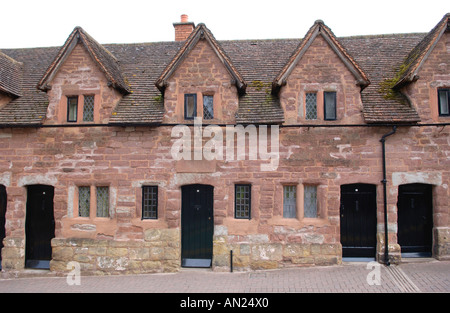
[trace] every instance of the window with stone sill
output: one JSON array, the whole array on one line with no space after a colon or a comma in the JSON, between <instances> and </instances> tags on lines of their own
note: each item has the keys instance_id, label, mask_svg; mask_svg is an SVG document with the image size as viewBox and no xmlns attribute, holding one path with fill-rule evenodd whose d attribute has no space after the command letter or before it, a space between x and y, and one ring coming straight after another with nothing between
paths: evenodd
<instances>
[{"instance_id":1,"label":"window with stone sill","mask_svg":"<svg viewBox=\"0 0 450 313\"><path fill-rule=\"evenodd\" d=\"M250 219L251 217L251 185L249 184L236 184L235 187L235 218L238 219Z\"/></svg>"},{"instance_id":2,"label":"window with stone sill","mask_svg":"<svg viewBox=\"0 0 450 313\"><path fill-rule=\"evenodd\" d=\"M93 122L94 120L94 96L92 95L86 95L84 96L83 115L83 122Z\"/></svg>"},{"instance_id":3,"label":"window with stone sill","mask_svg":"<svg viewBox=\"0 0 450 313\"><path fill-rule=\"evenodd\" d=\"M110 207L109 186L78 186L78 217L91 217L91 211L97 217L107 217L111 216L109 211ZM91 202L91 196L93 192L94 198Z\"/></svg>"},{"instance_id":4,"label":"window with stone sill","mask_svg":"<svg viewBox=\"0 0 450 313\"><path fill-rule=\"evenodd\" d=\"M305 116L307 120L316 120L317 118L317 93L306 93L305 98Z\"/></svg>"},{"instance_id":5,"label":"window with stone sill","mask_svg":"<svg viewBox=\"0 0 450 313\"><path fill-rule=\"evenodd\" d=\"M324 92L324 119L327 120L335 120L337 119L336 114L336 92Z\"/></svg>"},{"instance_id":6,"label":"window with stone sill","mask_svg":"<svg viewBox=\"0 0 450 313\"><path fill-rule=\"evenodd\" d=\"M304 218L316 218L318 217L317 206L317 186L313 185L304 185Z\"/></svg>"},{"instance_id":7,"label":"window with stone sill","mask_svg":"<svg viewBox=\"0 0 450 313\"><path fill-rule=\"evenodd\" d=\"M96 212L96 216L99 217L109 217L109 187L105 186L100 186L96 187L96 205L97 203Z\"/></svg>"},{"instance_id":8,"label":"window with stone sill","mask_svg":"<svg viewBox=\"0 0 450 313\"><path fill-rule=\"evenodd\" d=\"M78 212L80 217L89 217L90 215L90 186L82 186L78 187L78 193L79 197L78 202Z\"/></svg>"},{"instance_id":9,"label":"window with stone sill","mask_svg":"<svg viewBox=\"0 0 450 313\"><path fill-rule=\"evenodd\" d=\"M188 120L194 119L197 115L197 95L195 94L185 94L184 99L184 117L187 121Z\"/></svg>"},{"instance_id":10,"label":"window with stone sill","mask_svg":"<svg viewBox=\"0 0 450 313\"><path fill-rule=\"evenodd\" d=\"M143 186L142 189L142 219L157 219L158 217L158 210L157 212L158 204L158 186Z\"/></svg>"},{"instance_id":11,"label":"window with stone sill","mask_svg":"<svg viewBox=\"0 0 450 313\"><path fill-rule=\"evenodd\" d=\"M213 96L211 95L204 95L203 98L203 118L204 120L213 119L214 117L213 100Z\"/></svg>"},{"instance_id":12,"label":"window with stone sill","mask_svg":"<svg viewBox=\"0 0 450 313\"><path fill-rule=\"evenodd\" d=\"M78 104L78 96L70 96L68 97L67 98L67 121L70 122L77 122Z\"/></svg>"},{"instance_id":13,"label":"window with stone sill","mask_svg":"<svg viewBox=\"0 0 450 313\"><path fill-rule=\"evenodd\" d=\"M82 95L82 108L80 108L82 113L82 122L94 122L94 105L95 95ZM74 123L78 122L78 117L80 101L79 100L80 96L67 96L67 121L70 122L74 122Z\"/></svg>"},{"instance_id":14,"label":"window with stone sill","mask_svg":"<svg viewBox=\"0 0 450 313\"><path fill-rule=\"evenodd\" d=\"M297 186L295 185L286 185L284 186L283 187L283 217L286 218L296 218L297 216L297 208L296 204L297 200Z\"/></svg>"},{"instance_id":15,"label":"window with stone sill","mask_svg":"<svg viewBox=\"0 0 450 313\"><path fill-rule=\"evenodd\" d=\"M442 89L438 89L438 100L439 116L443 116L446 117L450 116L450 88L440 88Z\"/></svg>"}]
</instances>

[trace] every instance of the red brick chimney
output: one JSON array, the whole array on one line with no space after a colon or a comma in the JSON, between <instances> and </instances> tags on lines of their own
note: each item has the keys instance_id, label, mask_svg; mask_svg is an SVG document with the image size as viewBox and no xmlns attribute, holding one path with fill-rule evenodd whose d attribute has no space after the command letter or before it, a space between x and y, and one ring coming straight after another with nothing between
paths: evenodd
<instances>
[{"instance_id":1,"label":"red brick chimney","mask_svg":"<svg viewBox=\"0 0 450 313\"><path fill-rule=\"evenodd\" d=\"M196 25L192 22L188 22L188 15L184 14L182 15L181 16L181 22L177 23L173 23L173 25L175 29L175 41L182 41L186 40L194 29Z\"/></svg>"}]
</instances>

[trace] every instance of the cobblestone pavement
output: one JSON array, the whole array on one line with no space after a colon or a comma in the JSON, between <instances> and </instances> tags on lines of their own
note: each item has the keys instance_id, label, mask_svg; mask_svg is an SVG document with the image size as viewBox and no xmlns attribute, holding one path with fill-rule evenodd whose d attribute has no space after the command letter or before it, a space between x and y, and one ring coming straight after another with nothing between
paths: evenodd
<instances>
[{"instance_id":1,"label":"cobblestone pavement","mask_svg":"<svg viewBox=\"0 0 450 313\"><path fill-rule=\"evenodd\" d=\"M67 283L72 281L66 277L37 277L11 278L4 274L0 276L0 293L446 293L450 292L450 261L425 260L421 261L408 262L388 267L377 263L345 262L341 265L325 267L290 268L266 271L240 272L214 272L204 269L183 269L177 273L159 274L96 276L80 276L79 285Z\"/></svg>"}]
</instances>

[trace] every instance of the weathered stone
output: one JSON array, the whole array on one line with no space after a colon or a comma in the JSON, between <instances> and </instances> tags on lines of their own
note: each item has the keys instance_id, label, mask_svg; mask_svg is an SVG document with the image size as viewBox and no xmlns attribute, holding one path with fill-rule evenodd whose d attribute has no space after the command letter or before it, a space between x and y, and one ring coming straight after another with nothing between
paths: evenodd
<instances>
[{"instance_id":1,"label":"weathered stone","mask_svg":"<svg viewBox=\"0 0 450 313\"><path fill-rule=\"evenodd\" d=\"M107 254L107 247L105 246L93 246L89 248L88 253L88 254L92 255L103 256Z\"/></svg>"},{"instance_id":2,"label":"weathered stone","mask_svg":"<svg viewBox=\"0 0 450 313\"><path fill-rule=\"evenodd\" d=\"M260 260L264 261L268 260L275 261L280 261L282 258L282 246L279 244L258 244L252 246L252 252L251 257L252 261L256 260Z\"/></svg>"},{"instance_id":3,"label":"weathered stone","mask_svg":"<svg viewBox=\"0 0 450 313\"><path fill-rule=\"evenodd\" d=\"M157 271L161 269L162 268L161 263L160 261L143 261L142 264L142 269L147 272L150 271Z\"/></svg>"},{"instance_id":4,"label":"weathered stone","mask_svg":"<svg viewBox=\"0 0 450 313\"><path fill-rule=\"evenodd\" d=\"M149 229L144 231L144 240L153 242L154 241L159 241L161 237L161 230L157 229Z\"/></svg>"},{"instance_id":5,"label":"weathered stone","mask_svg":"<svg viewBox=\"0 0 450 313\"><path fill-rule=\"evenodd\" d=\"M128 265L129 259L124 257L114 258L115 257L105 256L99 256L101 257L97 257L96 264L97 268L103 270L118 271L122 271L126 270Z\"/></svg>"},{"instance_id":6,"label":"weathered stone","mask_svg":"<svg viewBox=\"0 0 450 313\"><path fill-rule=\"evenodd\" d=\"M179 258L180 256L179 254L179 250L175 248L167 247L165 248L164 249L164 253L162 257L162 260L175 260Z\"/></svg>"},{"instance_id":7,"label":"weathered stone","mask_svg":"<svg viewBox=\"0 0 450 313\"><path fill-rule=\"evenodd\" d=\"M177 242L179 241L180 231L179 229L166 229L162 231L161 232L161 241L166 242Z\"/></svg>"},{"instance_id":8,"label":"weathered stone","mask_svg":"<svg viewBox=\"0 0 450 313\"><path fill-rule=\"evenodd\" d=\"M59 261L69 261L73 258L74 252L72 248L70 247L56 247L52 249L52 258Z\"/></svg>"},{"instance_id":9,"label":"weathered stone","mask_svg":"<svg viewBox=\"0 0 450 313\"><path fill-rule=\"evenodd\" d=\"M284 247L283 256L290 257L305 257L310 255L310 245L300 244L289 244Z\"/></svg>"},{"instance_id":10,"label":"weathered stone","mask_svg":"<svg viewBox=\"0 0 450 313\"><path fill-rule=\"evenodd\" d=\"M149 259L152 260L160 260L163 258L164 252L164 248L160 247L151 247L149 250Z\"/></svg>"},{"instance_id":11,"label":"weathered stone","mask_svg":"<svg viewBox=\"0 0 450 313\"><path fill-rule=\"evenodd\" d=\"M150 252L148 248L130 248L129 251L130 258L136 260L140 260L149 259L150 255Z\"/></svg>"},{"instance_id":12,"label":"weathered stone","mask_svg":"<svg viewBox=\"0 0 450 313\"><path fill-rule=\"evenodd\" d=\"M127 256L128 252L128 249L126 248L108 248L107 251L107 255L111 257L122 257Z\"/></svg>"},{"instance_id":13,"label":"weathered stone","mask_svg":"<svg viewBox=\"0 0 450 313\"><path fill-rule=\"evenodd\" d=\"M257 270L276 269L278 266L278 262L276 261L258 260L254 261L251 261L250 265L251 269L256 270Z\"/></svg>"}]
</instances>

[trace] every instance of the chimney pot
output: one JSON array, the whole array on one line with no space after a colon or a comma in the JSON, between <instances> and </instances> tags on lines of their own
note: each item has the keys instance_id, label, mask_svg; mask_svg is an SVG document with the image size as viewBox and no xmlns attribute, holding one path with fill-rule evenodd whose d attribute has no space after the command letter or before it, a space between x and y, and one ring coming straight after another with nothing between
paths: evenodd
<instances>
[{"instance_id":1,"label":"chimney pot","mask_svg":"<svg viewBox=\"0 0 450 313\"><path fill-rule=\"evenodd\" d=\"M182 13L181 18L181 22L177 23L173 23L173 25L175 29L175 41L183 41L187 39L194 29L195 27L194 23L188 21L188 15Z\"/></svg>"}]
</instances>

